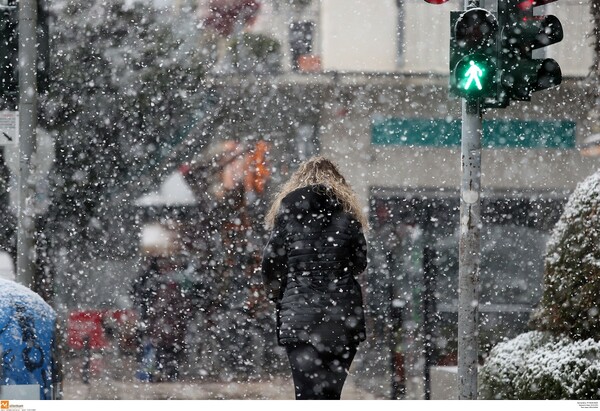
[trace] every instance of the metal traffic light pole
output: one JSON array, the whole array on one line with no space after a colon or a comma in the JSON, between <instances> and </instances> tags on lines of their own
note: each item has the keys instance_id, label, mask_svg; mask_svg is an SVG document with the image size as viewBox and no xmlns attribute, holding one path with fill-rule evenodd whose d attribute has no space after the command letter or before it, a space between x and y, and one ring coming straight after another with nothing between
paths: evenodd
<instances>
[{"instance_id":1,"label":"metal traffic light pole","mask_svg":"<svg viewBox=\"0 0 600 411\"><path fill-rule=\"evenodd\" d=\"M31 175L33 164L32 157L36 148L37 102L37 72L36 68L37 54L36 46L37 0L19 0L19 130L20 134L19 145L20 152L19 163L19 200L17 246L17 280L26 286L32 288L35 269L35 217L33 207L34 188L32 186Z\"/></svg>"},{"instance_id":2,"label":"metal traffic light pole","mask_svg":"<svg viewBox=\"0 0 600 411\"><path fill-rule=\"evenodd\" d=\"M479 100L463 100L462 107L461 172L462 170L460 194L461 198L460 207L459 269L458 328L458 361L459 399L477 399L478 333L478 299L480 252L480 228L481 224L480 201L482 116Z\"/></svg>"},{"instance_id":3,"label":"metal traffic light pole","mask_svg":"<svg viewBox=\"0 0 600 411\"><path fill-rule=\"evenodd\" d=\"M467 98L462 100L461 177L460 198L459 278L458 319L458 372L459 400L472 400L477 399L478 336L478 299L480 252L480 228L481 222L480 201L482 117L480 99ZM465 0L465 10L479 7L479 0L473 1Z\"/></svg>"},{"instance_id":4,"label":"metal traffic light pole","mask_svg":"<svg viewBox=\"0 0 600 411\"><path fill-rule=\"evenodd\" d=\"M496 13L480 8L480 0L464 0L465 12L451 12L450 67L450 94L463 98L461 158L462 163L459 256L458 353L458 369L459 399L477 399L479 274L480 268L481 184L481 164L482 108L506 108L511 100L530 101L533 92L549 88L562 82L562 74L558 63L552 59L533 59L532 51L561 41L563 37L562 25L555 16L541 16L534 13L534 6L542 6L557 0L538 0L531 2L516 0L498 1Z\"/></svg>"}]
</instances>

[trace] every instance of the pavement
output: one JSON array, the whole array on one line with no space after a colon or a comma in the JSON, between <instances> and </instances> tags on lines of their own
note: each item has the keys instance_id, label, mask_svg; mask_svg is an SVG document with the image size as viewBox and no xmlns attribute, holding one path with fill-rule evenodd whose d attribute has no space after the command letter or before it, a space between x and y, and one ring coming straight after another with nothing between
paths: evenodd
<instances>
[{"instance_id":1,"label":"pavement","mask_svg":"<svg viewBox=\"0 0 600 411\"><path fill-rule=\"evenodd\" d=\"M152 383L128 382L105 380L91 380L89 384L75 381L65 381L63 389L63 399L68 400L224 400L294 400L294 392L291 379L278 377L268 380L241 382L169 382ZM348 379L342 394L342 400L372 400L381 399L357 387L352 381Z\"/></svg>"},{"instance_id":2,"label":"pavement","mask_svg":"<svg viewBox=\"0 0 600 411\"><path fill-rule=\"evenodd\" d=\"M120 357L112 364L105 359L96 363L92 362L89 383L84 383L81 374L80 360L75 359L67 361L63 381L63 400L215 400L219 399L240 400L294 400L294 391L291 376L279 374L254 377L248 380L241 380L221 381L202 378L190 378L174 382L141 382L131 377L135 374L136 366L132 359ZM342 393L342 400L372 400L383 399L356 385L357 381L351 370Z\"/></svg>"}]
</instances>

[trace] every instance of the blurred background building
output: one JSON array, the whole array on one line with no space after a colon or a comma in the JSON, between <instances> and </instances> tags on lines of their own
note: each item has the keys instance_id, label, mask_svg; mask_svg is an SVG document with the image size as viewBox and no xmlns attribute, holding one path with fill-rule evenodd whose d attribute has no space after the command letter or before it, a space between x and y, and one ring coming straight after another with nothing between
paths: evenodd
<instances>
[{"instance_id":1,"label":"blurred background building","mask_svg":"<svg viewBox=\"0 0 600 411\"><path fill-rule=\"evenodd\" d=\"M104 246L101 253L75 261L68 252L56 253L54 260L56 306L64 312L88 309L122 309L130 306L128 287L143 264L143 229L160 223L176 234L179 250L204 275L203 280L212 291L190 327L190 376L229 378L234 375L259 377L264 372L286 372L283 354L274 347L272 309L261 296L260 275L256 272L266 234L261 222L272 194L302 160L318 153L336 160L361 199L371 219L369 270L363 277L371 336L353 366L360 383L383 396L421 398L430 390L429 367L456 365L456 345L460 155L460 101L448 95L449 11L462 9L462 2L452 0L440 6L419 0L175 0L157 2L168 13L194 13L198 22L198 45L214 59L203 84L208 97L198 111L198 116L185 133L168 137L135 198L120 197L98 223ZM548 235L573 187L598 167L597 159L580 155L578 148L590 133L589 111L595 97L588 78L595 56L588 37L593 27L588 4L573 0L561 0L546 6L540 12L556 15L564 25L565 40L539 51L559 61L563 75L562 85L533 95L531 102L513 102L507 109L490 109L485 113L482 164L483 208L480 316L481 359L496 342L526 330L529 313L540 297L543 256ZM11 170L17 170L16 154L9 146L5 154ZM495 9L495 2L483 1L482 6Z\"/></svg>"}]
</instances>

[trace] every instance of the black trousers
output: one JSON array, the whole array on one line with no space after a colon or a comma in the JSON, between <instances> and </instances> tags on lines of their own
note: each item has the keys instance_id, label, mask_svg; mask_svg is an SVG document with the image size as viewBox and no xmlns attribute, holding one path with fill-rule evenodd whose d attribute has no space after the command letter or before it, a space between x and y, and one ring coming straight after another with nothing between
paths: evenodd
<instances>
[{"instance_id":1,"label":"black trousers","mask_svg":"<svg viewBox=\"0 0 600 411\"><path fill-rule=\"evenodd\" d=\"M287 353L291 368L295 389L295 396L297 400L340 400L342 389L348 373L349 368L357 351L357 347L346 347L338 353L318 351L315 347L309 344L286 345Z\"/></svg>"}]
</instances>

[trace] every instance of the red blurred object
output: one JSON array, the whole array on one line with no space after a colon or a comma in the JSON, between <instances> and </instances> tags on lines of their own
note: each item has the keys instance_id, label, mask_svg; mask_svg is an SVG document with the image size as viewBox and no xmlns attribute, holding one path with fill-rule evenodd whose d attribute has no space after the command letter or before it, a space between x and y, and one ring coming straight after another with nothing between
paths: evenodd
<instances>
[{"instance_id":1,"label":"red blurred object","mask_svg":"<svg viewBox=\"0 0 600 411\"><path fill-rule=\"evenodd\" d=\"M424 0L428 3L431 4L435 4L437 5L442 4L447 2L449 0Z\"/></svg>"},{"instance_id":2,"label":"red blurred object","mask_svg":"<svg viewBox=\"0 0 600 411\"><path fill-rule=\"evenodd\" d=\"M302 55L298 57L298 67L301 72L317 72L321 71L321 60L319 56L309 55Z\"/></svg>"},{"instance_id":3,"label":"red blurred object","mask_svg":"<svg viewBox=\"0 0 600 411\"><path fill-rule=\"evenodd\" d=\"M135 313L131 310L122 309L120 310L116 310L105 313L106 314L104 315L109 314L111 318L117 321L118 325L126 324L127 323L131 321L136 319L136 317Z\"/></svg>"},{"instance_id":4,"label":"red blurred object","mask_svg":"<svg viewBox=\"0 0 600 411\"><path fill-rule=\"evenodd\" d=\"M531 0L524 0L526 1L522 1L517 4L517 8L521 10L521 11L525 11L530 9L535 5L535 1Z\"/></svg>"},{"instance_id":5,"label":"red blurred object","mask_svg":"<svg viewBox=\"0 0 600 411\"><path fill-rule=\"evenodd\" d=\"M182 164L181 166L180 164L179 171L180 173L185 176L186 175L191 171L191 166L188 164Z\"/></svg>"},{"instance_id":6,"label":"red blurred object","mask_svg":"<svg viewBox=\"0 0 600 411\"><path fill-rule=\"evenodd\" d=\"M84 348L86 337L88 341L89 349L94 350L102 349L108 346L109 339L118 335L119 339L119 344L128 345L134 337L132 331L135 326L136 316L135 312L131 310L83 310L79 311L74 311L69 314L67 326L67 341L68 345L71 349L80 350Z\"/></svg>"},{"instance_id":7,"label":"red blurred object","mask_svg":"<svg viewBox=\"0 0 600 411\"><path fill-rule=\"evenodd\" d=\"M107 347L107 341L103 325L103 318L106 311L96 310L73 311L69 315L67 327L67 342L70 348L79 350L84 348L86 337L88 340L89 348L93 350Z\"/></svg>"},{"instance_id":8,"label":"red blurred object","mask_svg":"<svg viewBox=\"0 0 600 411\"><path fill-rule=\"evenodd\" d=\"M255 18L260 8L260 3L255 0L211 0L209 6L209 14L205 21L206 25L215 29L220 34L224 36L229 36L234 30L237 22L243 25L251 23Z\"/></svg>"},{"instance_id":9,"label":"red blurred object","mask_svg":"<svg viewBox=\"0 0 600 411\"><path fill-rule=\"evenodd\" d=\"M536 6L542 6L556 1L558 0L522 0L524 1L520 1L517 5L517 8L523 11L529 10Z\"/></svg>"}]
</instances>

